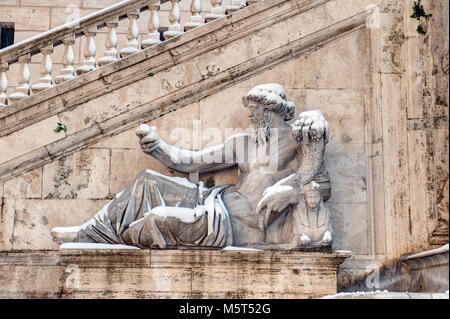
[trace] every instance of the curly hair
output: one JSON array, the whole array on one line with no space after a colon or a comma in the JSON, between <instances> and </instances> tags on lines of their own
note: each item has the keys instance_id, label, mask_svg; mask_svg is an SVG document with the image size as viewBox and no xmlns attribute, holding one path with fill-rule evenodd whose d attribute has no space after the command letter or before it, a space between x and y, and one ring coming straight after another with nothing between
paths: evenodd
<instances>
[{"instance_id":1,"label":"curly hair","mask_svg":"<svg viewBox=\"0 0 450 319\"><path fill-rule=\"evenodd\" d=\"M284 120L287 121L291 120L294 116L295 110L295 103L286 101L286 96L284 88L280 84L272 83L268 84L262 84L255 87L251 89L243 99L244 106L248 106L249 102L253 102L257 103L261 105L267 110L273 111L274 113L284 117Z\"/></svg>"}]
</instances>

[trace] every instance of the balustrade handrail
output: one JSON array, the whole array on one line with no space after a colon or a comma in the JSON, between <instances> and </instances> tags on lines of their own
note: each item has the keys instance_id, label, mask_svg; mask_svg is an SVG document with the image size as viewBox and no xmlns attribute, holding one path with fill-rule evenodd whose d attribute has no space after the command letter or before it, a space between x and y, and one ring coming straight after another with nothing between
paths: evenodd
<instances>
[{"instance_id":1,"label":"balustrade handrail","mask_svg":"<svg viewBox=\"0 0 450 319\"><path fill-rule=\"evenodd\" d=\"M85 31L94 26L101 28L105 27L107 21L118 18L119 20L126 19L129 12L133 10L145 11L149 9L149 5L157 2L164 3L170 0L125 0L118 3L82 17L79 19L54 28L25 40L12 45L0 50L0 64L5 63L11 64L17 62L19 57L26 54L34 55L41 53L41 49L50 45L56 46L62 44L63 39L69 36L74 35L78 37L82 36Z\"/></svg>"},{"instance_id":2,"label":"balustrade handrail","mask_svg":"<svg viewBox=\"0 0 450 319\"><path fill-rule=\"evenodd\" d=\"M200 27L205 23L225 16L226 12L232 12L240 9L247 0L232 0L230 4L225 11L221 7L223 0L211 0L211 13L206 15L204 19L201 15L202 7L201 0L191 0L190 13L191 11L190 21L182 26L180 22L181 16L179 5L180 0L124 0L118 3L55 28L0 50L0 109L57 85L83 75L105 65L126 57L154 45L161 43L159 28L160 24L158 16L160 4L170 1L171 5L168 30L162 34L164 40L168 40L194 28ZM28 66L32 56L38 54L42 54L39 80L30 87L30 70ZM7 73L10 65L17 62L21 64L14 93L7 95L8 83ZM117 49L118 40L116 30L118 22L123 19L129 19L126 46L120 50ZM96 57L96 44L94 39L98 29L107 27L108 33L106 38L104 56L98 59ZM86 39L83 54L84 58L79 66L75 70L73 45L76 37L84 36ZM51 57L55 46L64 44L64 50L59 75L52 77L52 69L53 63ZM139 41L140 36L137 21L141 12L149 9L150 15L147 27L148 31L146 38ZM249 4L259 0L248 0Z\"/></svg>"}]
</instances>

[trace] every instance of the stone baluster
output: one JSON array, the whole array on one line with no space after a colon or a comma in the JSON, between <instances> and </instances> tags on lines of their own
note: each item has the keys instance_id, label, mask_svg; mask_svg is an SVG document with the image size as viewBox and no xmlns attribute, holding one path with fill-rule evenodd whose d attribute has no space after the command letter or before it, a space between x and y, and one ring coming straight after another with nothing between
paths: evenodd
<instances>
[{"instance_id":1,"label":"stone baluster","mask_svg":"<svg viewBox=\"0 0 450 319\"><path fill-rule=\"evenodd\" d=\"M106 22L106 27L107 25L108 32L105 44L106 49L104 53L104 57L100 58L98 61L99 66L101 66L114 62L118 60L117 55L117 45L118 41L116 31L116 29L118 25L118 18L114 19L114 20Z\"/></svg>"},{"instance_id":2,"label":"stone baluster","mask_svg":"<svg viewBox=\"0 0 450 319\"><path fill-rule=\"evenodd\" d=\"M52 67L51 54L53 51L53 44L48 46L41 49L42 56L42 60L40 70L41 77L36 84L31 87L32 93L38 93L49 88L53 87L51 74L52 72Z\"/></svg>"},{"instance_id":3,"label":"stone baluster","mask_svg":"<svg viewBox=\"0 0 450 319\"><path fill-rule=\"evenodd\" d=\"M153 45L158 44L161 42L160 38L160 34L158 30L160 25L159 17L158 16L158 12L160 7L160 3L159 1L149 5L150 11L150 16L148 26L148 32L149 30L148 37L144 40L142 42L142 46L144 49Z\"/></svg>"},{"instance_id":4,"label":"stone baluster","mask_svg":"<svg viewBox=\"0 0 450 319\"><path fill-rule=\"evenodd\" d=\"M181 0L171 0L172 7L169 16L169 24L168 31L164 32L163 35L165 40L167 40L182 34L183 33L181 23L180 25L181 14L179 6L179 1Z\"/></svg>"},{"instance_id":5,"label":"stone baluster","mask_svg":"<svg viewBox=\"0 0 450 319\"><path fill-rule=\"evenodd\" d=\"M231 0L229 4L227 5L226 10L226 14L229 14L238 10L242 8L246 3L246 1L244 0Z\"/></svg>"},{"instance_id":6,"label":"stone baluster","mask_svg":"<svg viewBox=\"0 0 450 319\"><path fill-rule=\"evenodd\" d=\"M185 27L185 31L188 31L204 24L202 16L201 17L202 5L201 0L192 0L191 4L190 9L191 14L189 22L185 24L184 29Z\"/></svg>"},{"instance_id":7,"label":"stone baluster","mask_svg":"<svg viewBox=\"0 0 450 319\"><path fill-rule=\"evenodd\" d=\"M94 38L96 34L97 28L96 26L94 27L89 28L91 29L85 31L84 34L86 37L86 42L85 47L83 52L85 59L83 61L81 66L77 68L76 73L79 75L81 75L89 72L95 70L96 66L95 53L96 55L96 47L94 39Z\"/></svg>"},{"instance_id":8,"label":"stone baluster","mask_svg":"<svg viewBox=\"0 0 450 319\"><path fill-rule=\"evenodd\" d=\"M205 21L208 22L209 22L216 19L224 17L224 11L221 6L223 1L224 0L210 0L211 4L211 13L207 15L206 14Z\"/></svg>"},{"instance_id":9,"label":"stone baluster","mask_svg":"<svg viewBox=\"0 0 450 319\"><path fill-rule=\"evenodd\" d=\"M73 65L75 58L72 45L75 43L75 36L73 35L63 39L64 49L62 60L62 67L60 71L60 75L55 77L55 84L59 84L69 80L74 79L74 70Z\"/></svg>"},{"instance_id":10,"label":"stone baluster","mask_svg":"<svg viewBox=\"0 0 450 319\"><path fill-rule=\"evenodd\" d=\"M6 74L9 69L9 64L7 63L3 63L1 64L0 65L0 108L5 107L8 103L8 99L6 94L8 87L7 74Z\"/></svg>"},{"instance_id":11,"label":"stone baluster","mask_svg":"<svg viewBox=\"0 0 450 319\"><path fill-rule=\"evenodd\" d=\"M120 51L120 54L122 58L126 57L132 54L137 53L140 49L138 38L139 38L139 31L137 23L137 19L139 18L139 10L137 9L132 12L128 13L127 16L129 20L129 24L128 28L127 35L128 42L126 43L126 47Z\"/></svg>"},{"instance_id":12,"label":"stone baluster","mask_svg":"<svg viewBox=\"0 0 450 319\"><path fill-rule=\"evenodd\" d=\"M11 104L29 96L30 94L30 88L29 84L30 78L30 71L28 67L28 63L30 62L31 58L31 54L22 55L18 60L20 64L20 68L18 78L18 86L15 88L15 92L9 96L9 100Z\"/></svg>"}]
</instances>

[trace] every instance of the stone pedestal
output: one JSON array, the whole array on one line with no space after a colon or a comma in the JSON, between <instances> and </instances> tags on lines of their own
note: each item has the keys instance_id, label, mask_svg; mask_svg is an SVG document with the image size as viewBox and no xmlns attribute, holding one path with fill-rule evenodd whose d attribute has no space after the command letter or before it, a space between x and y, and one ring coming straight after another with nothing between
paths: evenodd
<instances>
[{"instance_id":1,"label":"stone pedestal","mask_svg":"<svg viewBox=\"0 0 450 319\"><path fill-rule=\"evenodd\" d=\"M0 252L0 297L9 297L96 298L311 298L334 294L337 292L337 272L339 264L352 254L348 252L323 253L313 252L236 250L145 250L111 249L63 249L59 251L21 252Z\"/></svg>"}]
</instances>

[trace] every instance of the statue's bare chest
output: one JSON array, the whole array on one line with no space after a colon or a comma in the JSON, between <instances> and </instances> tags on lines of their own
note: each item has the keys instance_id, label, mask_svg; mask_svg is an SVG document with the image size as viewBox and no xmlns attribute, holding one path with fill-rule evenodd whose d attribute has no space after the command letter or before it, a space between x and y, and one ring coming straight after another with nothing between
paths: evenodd
<instances>
[{"instance_id":1,"label":"statue's bare chest","mask_svg":"<svg viewBox=\"0 0 450 319\"><path fill-rule=\"evenodd\" d=\"M247 155L244 160L239 162L239 168L242 173L252 174L253 172L262 170L275 172L286 169L289 166L297 166L298 160L297 158L299 151L298 145L290 135L287 135L282 138L278 138L278 142L274 141L270 141L263 145L249 144Z\"/></svg>"}]
</instances>

